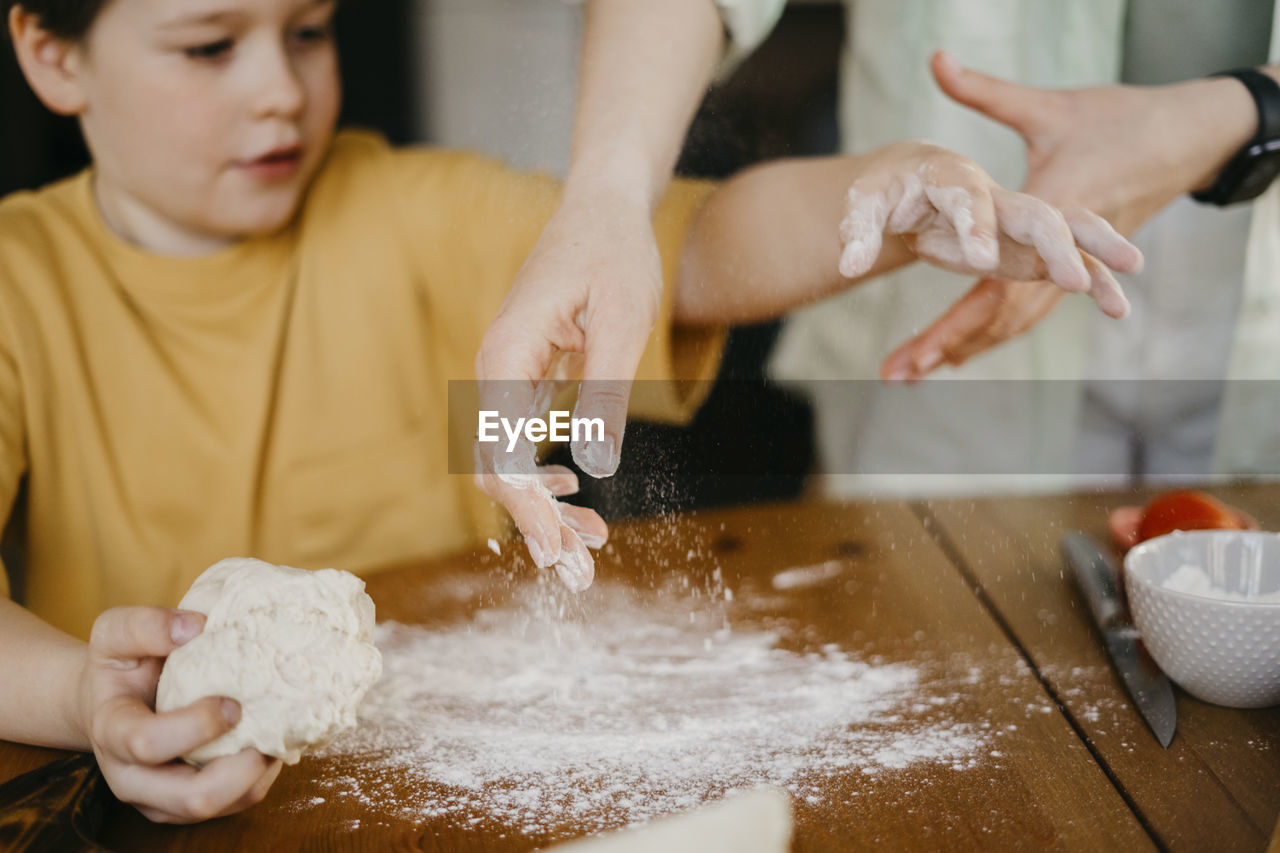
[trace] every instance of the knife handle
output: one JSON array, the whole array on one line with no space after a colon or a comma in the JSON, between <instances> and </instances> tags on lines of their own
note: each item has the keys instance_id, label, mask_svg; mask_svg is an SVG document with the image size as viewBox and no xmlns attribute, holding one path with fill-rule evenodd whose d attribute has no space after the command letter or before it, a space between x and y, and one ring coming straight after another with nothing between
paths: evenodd
<instances>
[{"instance_id":1,"label":"knife handle","mask_svg":"<svg viewBox=\"0 0 1280 853\"><path fill-rule=\"evenodd\" d=\"M1118 572L1113 562L1093 539L1082 533L1067 533L1062 540L1062 549L1066 560L1073 570L1099 628L1106 629L1114 626L1123 619L1124 611L1118 584Z\"/></svg>"}]
</instances>

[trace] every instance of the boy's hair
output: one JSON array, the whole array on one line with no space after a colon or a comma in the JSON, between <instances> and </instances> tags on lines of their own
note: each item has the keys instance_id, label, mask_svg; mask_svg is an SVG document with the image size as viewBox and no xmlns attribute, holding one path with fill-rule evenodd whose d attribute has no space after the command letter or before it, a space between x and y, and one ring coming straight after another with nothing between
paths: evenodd
<instances>
[{"instance_id":1,"label":"boy's hair","mask_svg":"<svg viewBox=\"0 0 1280 853\"><path fill-rule=\"evenodd\" d=\"M71 41L78 41L87 34L94 20L108 0L0 0L3 4L7 19L9 11L14 7L19 6L38 17L42 28L55 36Z\"/></svg>"}]
</instances>

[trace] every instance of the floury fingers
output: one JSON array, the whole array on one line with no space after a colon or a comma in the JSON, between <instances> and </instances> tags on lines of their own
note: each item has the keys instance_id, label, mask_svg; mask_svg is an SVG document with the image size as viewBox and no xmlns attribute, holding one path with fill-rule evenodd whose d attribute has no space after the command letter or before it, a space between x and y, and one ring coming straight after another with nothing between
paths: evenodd
<instances>
[{"instance_id":1,"label":"floury fingers","mask_svg":"<svg viewBox=\"0 0 1280 853\"><path fill-rule=\"evenodd\" d=\"M1141 253L1099 216L1080 208L1056 207L1040 199L1001 188L975 164L953 152L926 143L914 142L887 146L864 156L881 166L856 179L845 195L843 216L839 228L841 251L838 266L841 276L855 278L871 273L887 237L898 236L914 255L938 267L962 274L1020 281L1051 281L1065 292L1088 293L1107 316L1125 317L1130 307L1110 270L1131 271L1141 268Z\"/></svg>"},{"instance_id":2,"label":"floury fingers","mask_svg":"<svg viewBox=\"0 0 1280 853\"><path fill-rule=\"evenodd\" d=\"M590 587L594 578L594 562L581 537L567 525L562 525L560 529L561 533L561 547L560 558L554 567L560 579L571 592L580 593Z\"/></svg>"}]
</instances>

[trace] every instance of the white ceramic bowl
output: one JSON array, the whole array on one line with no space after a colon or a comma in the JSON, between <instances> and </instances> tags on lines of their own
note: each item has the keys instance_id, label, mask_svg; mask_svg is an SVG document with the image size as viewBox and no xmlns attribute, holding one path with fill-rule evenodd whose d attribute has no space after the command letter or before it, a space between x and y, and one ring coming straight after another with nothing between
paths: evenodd
<instances>
[{"instance_id":1,"label":"white ceramic bowl","mask_svg":"<svg viewBox=\"0 0 1280 853\"><path fill-rule=\"evenodd\" d=\"M1176 532L1146 541L1130 550L1124 560L1128 598L1138 631L1156 663L1172 679L1191 694L1207 702L1231 707L1254 708L1280 704L1280 604L1216 597L1205 591L1193 592L1164 586L1176 572L1188 565L1204 569L1215 588L1246 599L1268 594L1273 600L1280 595L1280 534L1249 531L1216 530ZM1189 575L1184 568L1181 580Z\"/></svg>"}]
</instances>

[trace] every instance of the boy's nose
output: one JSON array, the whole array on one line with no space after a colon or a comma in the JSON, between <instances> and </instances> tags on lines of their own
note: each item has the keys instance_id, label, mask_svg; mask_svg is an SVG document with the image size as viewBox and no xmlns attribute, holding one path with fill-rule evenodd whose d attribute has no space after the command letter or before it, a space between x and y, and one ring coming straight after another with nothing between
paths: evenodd
<instances>
[{"instance_id":1,"label":"boy's nose","mask_svg":"<svg viewBox=\"0 0 1280 853\"><path fill-rule=\"evenodd\" d=\"M297 71L287 55L273 57L269 68L265 68L259 82L256 111L260 116L286 115L293 116L301 111L306 101L306 94Z\"/></svg>"}]
</instances>

